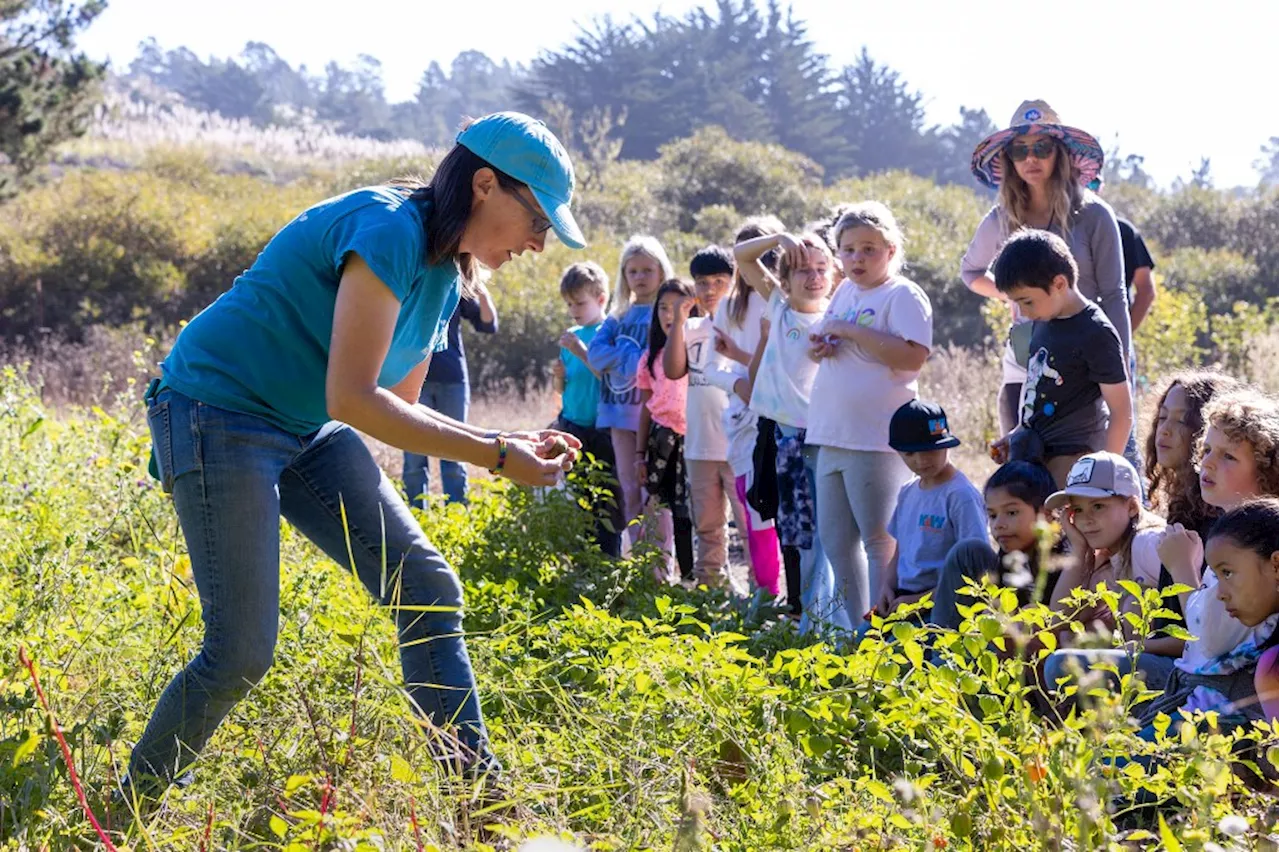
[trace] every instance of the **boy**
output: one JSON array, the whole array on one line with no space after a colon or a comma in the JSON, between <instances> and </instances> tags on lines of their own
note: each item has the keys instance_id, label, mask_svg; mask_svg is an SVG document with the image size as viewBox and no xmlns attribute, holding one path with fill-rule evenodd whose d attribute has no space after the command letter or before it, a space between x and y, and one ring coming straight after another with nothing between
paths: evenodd
<instances>
[{"instance_id":1,"label":"boy","mask_svg":"<svg viewBox=\"0 0 1280 852\"><path fill-rule=\"evenodd\" d=\"M946 557L958 541L986 536L986 517L982 497L969 480L949 461L949 449L961 443L950 431L944 410L938 405L916 399L899 407L890 421L889 443L916 477L900 490L895 508L888 525L888 532L896 541L896 551L889 561L873 609L884 618L900 606L917 601L936 590Z\"/></svg>"},{"instance_id":2,"label":"boy","mask_svg":"<svg viewBox=\"0 0 1280 852\"><path fill-rule=\"evenodd\" d=\"M992 444L992 455L998 463L1012 458L1044 462L1061 489L1073 464L1084 454L1104 450L1123 455L1133 422L1133 403L1126 370L1127 360L1115 328L1097 305L1083 297L1076 288L1078 268L1065 241L1047 231L1025 230L1014 234L1003 246L993 266L993 276L1000 293L1017 305L1023 316L1033 321L1027 379L1024 385L1018 427Z\"/></svg>"},{"instance_id":3,"label":"boy","mask_svg":"<svg viewBox=\"0 0 1280 852\"><path fill-rule=\"evenodd\" d=\"M695 284L696 302L703 315L698 317L688 317L692 302L682 305L665 350L663 368L669 378L689 377L687 398L685 456L688 471L696 536L695 580L713 587L725 586L729 578L726 545L726 501L731 507L739 530L745 532L746 526L742 508L737 498L733 471L728 462L728 443L724 427L724 415L729 403L728 394L708 380L708 373L720 366L721 357L716 353L712 318L719 303L733 284L734 265L731 253L720 246L710 245L697 252L690 262L690 274Z\"/></svg>"},{"instance_id":4,"label":"boy","mask_svg":"<svg viewBox=\"0 0 1280 852\"><path fill-rule=\"evenodd\" d=\"M608 279L604 269L592 261L570 265L561 276L560 293L575 324L561 335L559 356L553 368L556 389L562 393L562 409L553 427L574 435L582 441L584 452L592 454L614 476L615 457L609 431L596 428L597 405L600 398L600 376L587 364L587 348L602 323L608 298ZM621 530L625 526L617 493L607 513L608 525L602 519L597 525L597 540L606 555L619 557L621 549Z\"/></svg>"}]
</instances>

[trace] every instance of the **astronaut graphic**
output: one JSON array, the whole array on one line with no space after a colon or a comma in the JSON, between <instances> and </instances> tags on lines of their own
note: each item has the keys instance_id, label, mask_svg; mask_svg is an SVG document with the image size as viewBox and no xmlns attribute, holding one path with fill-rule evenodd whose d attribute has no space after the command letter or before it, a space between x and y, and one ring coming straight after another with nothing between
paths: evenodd
<instances>
[{"instance_id":1,"label":"astronaut graphic","mask_svg":"<svg viewBox=\"0 0 1280 852\"><path fill-rule=\"evenodd\" d=\"M1036 411L1036 404L1041 378L1048 377L1056 386L1061 386L1064 380L1061 374L1049 364L1050 355L1046 347L1042 347L1029 359L1027 375L1022 402L1022 425L1029 425ZM1055 407L1053 402L1045 402L1043 414L1052 417Z\"/></svg>"}]
</instances>

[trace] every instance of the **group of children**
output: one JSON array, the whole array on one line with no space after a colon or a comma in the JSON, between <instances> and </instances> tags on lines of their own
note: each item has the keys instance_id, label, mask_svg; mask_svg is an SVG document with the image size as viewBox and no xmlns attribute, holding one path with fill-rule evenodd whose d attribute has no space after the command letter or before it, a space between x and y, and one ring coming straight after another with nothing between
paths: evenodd
<instances>
[{"instance_id":1,"label":"group of children","mask_svg":"<svg viewBox=\"0 0 1280 852\"><path fill-rule=\"evenodd\" d=\"M948 451L959 444L940 405L918 399L917 380L932 347L932 309L926 292L902 275L903 237L892 213L881 203L842 206L832 219L793 236L772 216L744 222L732 250L710 245L691 258L688 281L675 276L665 250L653 237L634 237L624 247L612 297L606 272L594 263L574 264L564 274L560 289L575 324L561 339L562 412L558 422L614 473L617 504L598 532L604 551L618 555L634 534L664 547L663 579L699 583L720 587L728 581L725 525L732 510L756 585L777 596L786 577L785 611L802 625L849 632L929 596L933 606L920 616L941 627L958 627L967 581L984 575L1018 586L1021 602L1031 604L1031 588L1058 614L1058 648L1044 666L1051 686L1077 663L1107 662L1138 672L1179 707L1233 708L1258 670L1275 680L1276 606L1277 400L1212 372L1180 375L1165 390L1147 440L1147 482L1122 455L1135 417L1125 354L1108 316L1078 291L1076 264L1065 242L1047 231L1023 230L1008 238L991 269L996 286L1032 323L1029 368L1015 428L991 445L999 466L981 492L950 462ZM1104 606L1084 613L1071 604L1071 590L1130 580L1155 589L1180 584L1194 589L1170 600L1197 639L1187 643L1160 633L1133 637L1129 618L1116 621ZM1135 645L1112 649L1071 649L1072 622L1111 624ZM1056 518L1064 536L1050 548L1056 573L1036 583L1045 561L1038 520Z\"/></svg>"}]
</instances>

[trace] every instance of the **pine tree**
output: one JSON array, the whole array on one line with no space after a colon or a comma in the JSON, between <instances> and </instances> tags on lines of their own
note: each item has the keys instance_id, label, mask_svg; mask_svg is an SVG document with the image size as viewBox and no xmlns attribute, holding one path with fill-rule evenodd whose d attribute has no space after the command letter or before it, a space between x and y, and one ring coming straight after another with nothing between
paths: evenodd
<instances>
[{"instance_id":1,"label":"pine tree","mask_svg":"<svg viewBox=\"0 0 1280 852\"><path fill-rule=\"evenodd\" d=\"M105 7L105 0L89 0L80 6L55 0L0 0L0 194L10 193L42 163L56 144L85 132L106 67L74 52L74 36L91 22Z\"/></svg>"}]
</instances>

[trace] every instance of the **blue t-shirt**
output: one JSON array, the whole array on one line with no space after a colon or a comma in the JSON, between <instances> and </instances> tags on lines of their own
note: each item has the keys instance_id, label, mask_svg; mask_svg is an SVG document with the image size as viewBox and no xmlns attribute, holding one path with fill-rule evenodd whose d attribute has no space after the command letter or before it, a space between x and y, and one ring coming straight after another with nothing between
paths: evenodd
<instances>
[{"instance_id":1,"label":"blue t-shirt","mask_svg":"<svg viewBox=\"0 0 1280 852\"><path fill-rule=\"evenodd\" d=\"M360 189L322 202L306 210L276 234L234 285L184 327L162 367L164 384L203 403L261 417L291 433L305 436L328 422L325 383L338 285L348 253L357 253L400 302L401 310L377 383L383 388L396 385L429 355L447 345L447 326L459 300L460 272L455 262L428 266L423 219L418 205L386 186Z\"/></svg>"},{"instance_id":2,"label":"blue t-shirt","mask_svg":"<svg viewBox=\"0 0 1280 852\"><path fill-rule=\"evenodd\" d=\"M565 374L561 416L576 425L590 428L596 425L598 404L600 396L600 381L583 360L561 347L559 357L565 368ZM569 330L588 348L602 323L597 322L591 325L574 327Z\"/></svg>"}]
</instances>

